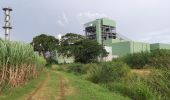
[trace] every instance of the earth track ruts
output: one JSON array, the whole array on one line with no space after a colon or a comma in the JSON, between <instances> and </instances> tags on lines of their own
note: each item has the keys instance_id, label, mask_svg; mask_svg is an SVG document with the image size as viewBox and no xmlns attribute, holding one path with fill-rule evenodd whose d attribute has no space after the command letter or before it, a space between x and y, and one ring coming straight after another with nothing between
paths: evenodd
<instances>
[{"instance_id":1,"label":"earth track ruts","mask_svg":"<svg viewBox=\"0 0 170 100\"><path fill-rule=\"evenodd\" d=\"M57 96L57 100L65 100L64 96L65 98L65 91L66 93L65 88L66 88L65 85L65 80L61 77L63 76L59 76L59 81L60 93L58 97Z\"/></svg>"},{"instance_id":2,"label":"earth track ruts","mask_svg":"<svg viewBox=\"0 0 170 100\"><path fill-rule=\"evenodd\" d=\"M39 91L46 85L49 79L49 73L47 73L46 76L45 80L36 88L36 90L31 93L25 100L32 100L32 99L38 92Z\"/></svg>"}]
</instances>

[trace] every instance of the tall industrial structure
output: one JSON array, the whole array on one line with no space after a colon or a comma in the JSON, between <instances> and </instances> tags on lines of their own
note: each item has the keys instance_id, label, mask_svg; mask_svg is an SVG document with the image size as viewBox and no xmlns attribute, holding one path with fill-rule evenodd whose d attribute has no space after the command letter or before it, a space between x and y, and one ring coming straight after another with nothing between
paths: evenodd
<instances>
[{"instance_id":1,"label":"tall industrial structure","mask_svg":"<svg viewBox=\"0 0 170 100\"><path fill-rule=\"evenodd\" d=\"M3 28L5 31L5 40L10 40L10 29L12 29L10 22L10 13L12 10L12 8L8 7L1 9L4 11L5 17L5 21L4 19L5 23L5 26L4 24Z\"/></svg>"},{"instance_id":2,"label":"tall industrial structure","mask_svg":"<svg viewBox=\"0 0 170 100\"><path fill-rule=\"evenodd\" d=\"M84 25L86 38L94 40L96 40L99 44L103 45L106 50L109 54L107 57L100 59L100 56L98 60L100 60L109 61L113 59L113 58L122 57L128 54L131 54L141 52L150 52L151 50L160 49L170 49L170 44L166 44L158 43L152 44L140 42L133 41L122 35L116 32L116 22L113 20L106 18L100 18L102 19L97 19L93 21L89 22L85 24ZM73 63L74 61L74 57L66 58L67 57L56 55L58 63Z\"/></svg>"},{"instance_id":3,"label":"tall industrial structure","mask_svg":"<svg viewBox=\"0 0 170 100\"><path fill-rule=\"evenodd\" d=\"M152 50L157 49L170 49L170 45L160 44L151 44L151 45L147 43L140 42L136 42L129 39L122 35L117 33L116 30L116 22L113 20L106 18L100 18L102 19L97 19L93 21L89 22L85 24L84 25L85 29L85 33L86 37L90 39L95 40L100 44L102 44L105 48L108 53L109 51L109 56L105 59L107 60L111 60L113 58L121 57L131 53L143 52L148 51L149 53L152 48ZM159 48L160 47L162 48Z\"/></svg>"}]
</instances>

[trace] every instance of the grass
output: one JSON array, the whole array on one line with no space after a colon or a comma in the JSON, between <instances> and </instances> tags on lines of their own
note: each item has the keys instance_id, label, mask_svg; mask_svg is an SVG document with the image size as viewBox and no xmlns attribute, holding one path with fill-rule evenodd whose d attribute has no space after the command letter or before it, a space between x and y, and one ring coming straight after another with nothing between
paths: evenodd
<instances>
[{"instance_id":1,"label":"grass","mask_svg":"<svg viewBox=\"0 0 170 100\"><path fill-rule=\"evenodd\" d=\"M80 76L77 76L71 73L67 73L53 69L48 69L44 72L42 72L40 76L36 79L30 81L26 84L20 87L9 89L8 88L4 90L3 91L0 96L0 100L26 100L30 95L35 99L42 98L41 100L55 100L61 98L59 99L70 100L128 100L128 98L124 97L119 94L114 93L98 85L84 79ZM62 92L61 88L62 89L60 81L62 80L63 82L64 88ZM41 88L37 91L36 90L42 83L43 81L43 84ZM35 90L36 92L34 95L31 95ZM46 78L46 75L49 74L49 78Z\"/></svg>"},{"instance_id":2,"label":"grass","mask_svg":"<svg viewBox=\"0 0 170 100\"><path fill-rule=\"evenodd\" d=\"M72 75L74 74L65 73L61 72L58 74L62 74L64 77L68 78L70 87L74 87L72 91L73 91L72 95L70 95L66 96L66 100L128 100L128 98L124 97L119 94L118 94L111 92L104 88L100 86L89 81L87 81L83 79L81 78L83 77Z\"/></svg>"},{"instance_id":3,"label":"grass","mask_svg":"<svg viewBox=\"0 0 170 100\"><path fill-rule=\"evenodd\" d=\"M8 88L4 89L0 94L0 100L18 100L26 95L35 89L45 78L45 72L42 72L39 76L38 78L31 80L24 85L22 86L10 89Z\"/></svg>"},{"instance_id":4,"label":"grass","mask_svg":"<svg viewBox=\"0 0 170 100\"><path fill-rule=\"evenodd\" d=\"M145 99L154 100L169 100L170 98L170 89L169 80L170 76L169 69L161 68L163 69L156 69L152 68L144 69L136 70L138 69L129 69L127 65L118 61L112 61L114 62L109 62L96 64L78 65L82 67L78 69L82 70L85 73L77 75L73 73L78 72L80 71L75 70L71 70L72 75L73 74L77 76L71 76L71 74L68 75L72 81L72 86L78 88L78 92L82 94L83 95L77 94L79 95L71 95L72 99L70 100L79 100L76 98L85 98L85 100L91 99L104 100L110 100L110 98L115 98L117 97L111 97L114 95L110 95L108 94L112 92L113 94L117 93L119 94L115 96L123 96L128 97L133 100L147 100ZM68 72L67 70L71 68L74 68L75 64L71 66L69 65L65 65L65 67L61 66L60 69L61 71L63 68L63 71ZM79 76L79 79L75 78ZM86 79L90 81L89 82L85 80ZM109 92L106 92L108 88ZM96 88L94 88L98 86L100 87ZM92 84L95 83L97 84ZM103 87L102 89L100 88Z\"/></svg>"},{"instance_id":5,"label":"grass","mask_svg":"<svg viewBox=\"0 0 170 100\"><path fill-rule=\"evenodd\" d=\"M6 41L0 40L0 91L5 87L15 87L19 86L23 84L29 80L35 78L38 74L43 68L45 64L46 63L44 58L40 57L39 55L35 53L33 47L29 44L28 44L17 42Z\"/></svg>"}]
</instances>

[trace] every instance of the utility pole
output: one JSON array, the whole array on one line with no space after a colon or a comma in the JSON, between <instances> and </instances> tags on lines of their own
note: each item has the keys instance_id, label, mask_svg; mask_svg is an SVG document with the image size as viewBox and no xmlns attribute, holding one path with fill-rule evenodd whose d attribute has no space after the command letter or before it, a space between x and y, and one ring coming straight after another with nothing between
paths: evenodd
<instances>
[{"instance_id":1,"label":"utility pole","mask_svg":"<svg viewBox=\"0 0 170 100\"><path fill-rule=\"evenodd\" d=\"M3 10L5 15L5 20L4 18L5 26L4 24L3 28L5 31L5 40L10 40L10 29L12 29L10 22L10 13L12 10L12 8L8 7L1 9Z\"/></svg>"}]
</instances>

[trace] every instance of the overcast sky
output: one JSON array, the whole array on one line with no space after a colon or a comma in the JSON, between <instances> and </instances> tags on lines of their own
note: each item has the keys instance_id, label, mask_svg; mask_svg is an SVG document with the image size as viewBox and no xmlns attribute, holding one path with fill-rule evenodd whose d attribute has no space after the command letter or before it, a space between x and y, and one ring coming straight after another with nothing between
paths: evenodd
<instances>
[{"instance_id":1,"label":"overcast sky","mask_svg":"<svg viewBox=\"0 0 170 100\"><path fill-rule=\"evenodd\" d=\"M68 32L72 32L82 34L84 34L83 30L83 24L90 21L98 18L107 17L116 21L117 23L117 32L135 41L140 41L152 43L158 43L156 42L166 43L170 43L170 0L0 0L0 8L4 7L9 6L13 8L11 24L12 24L13 28L11 32L11 39L14 40L28 42L32 41L32 38L42 33L48 34L56 36L59 34L64 34ZM4 15L2 10L0 10L0 26L3 26ZM0 27L0 37L4 39L4 30Z\"/></svg>"}]
</instances>

